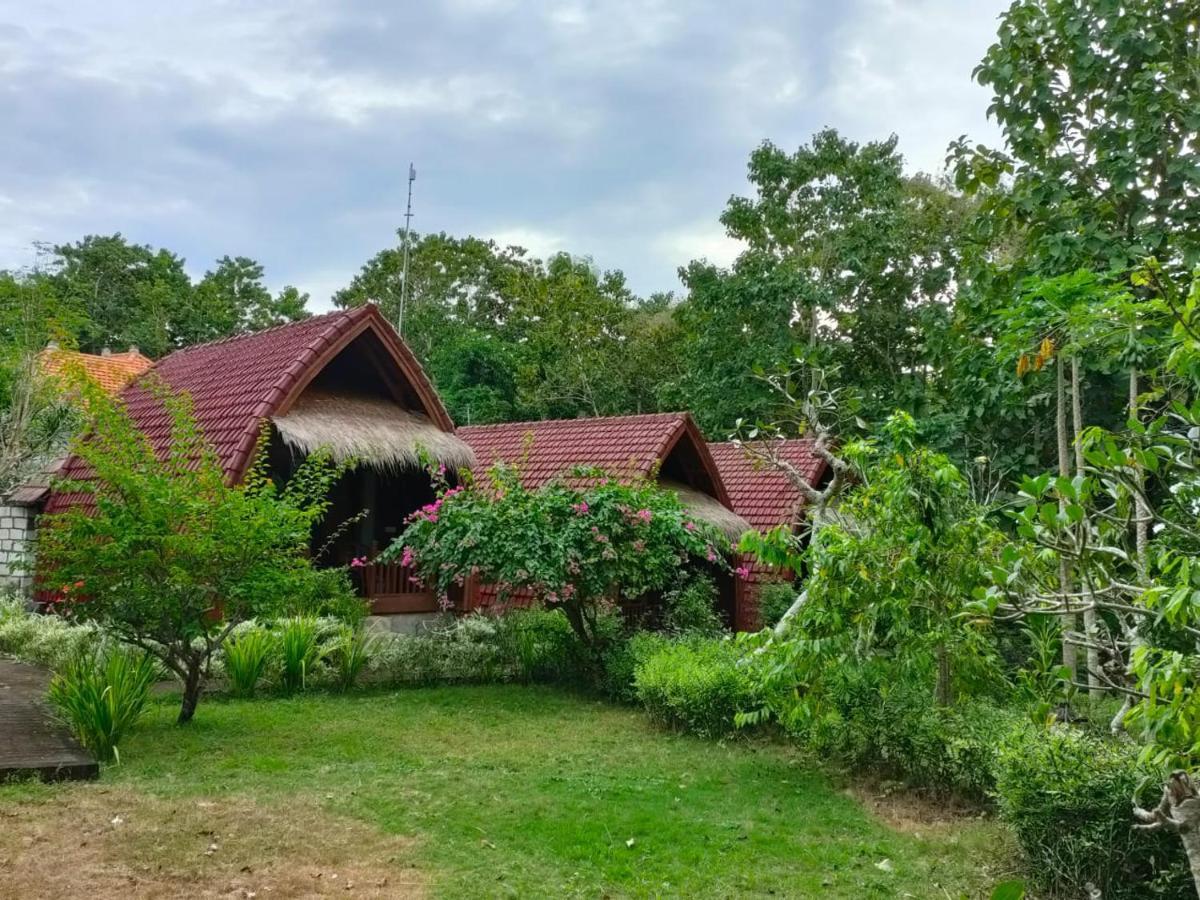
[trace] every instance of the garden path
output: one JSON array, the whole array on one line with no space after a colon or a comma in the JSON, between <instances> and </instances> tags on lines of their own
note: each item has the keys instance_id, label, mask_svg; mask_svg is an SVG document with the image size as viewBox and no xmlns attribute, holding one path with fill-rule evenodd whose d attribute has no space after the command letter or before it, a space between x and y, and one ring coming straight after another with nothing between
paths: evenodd
<instances>
[{"instance_id":1,"label":"garden path","mask_svg":"<svg viewBox=\"0 0 1200 900\"><path fill-rule=\"evenodd\" d=\"M35 777L45 780L74 780L94 778L98 775L97 762L75 740L64 726L54 720L44 698L50 675L43 669L0 656L0 782L14 778Z\"/></svg>"}]
</instances>

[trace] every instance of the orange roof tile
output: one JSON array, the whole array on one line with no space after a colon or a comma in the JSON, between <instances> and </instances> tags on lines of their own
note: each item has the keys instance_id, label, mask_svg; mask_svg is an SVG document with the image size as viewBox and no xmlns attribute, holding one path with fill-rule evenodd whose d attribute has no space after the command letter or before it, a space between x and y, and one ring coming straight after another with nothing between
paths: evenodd
<instances>
[{"instance_id":1,"label":"orange roof tile","mask_svg":"<svg viewBox=\"0 0 1200 900\"><path fill-rule=\"evenodd\" d=\"M45 349L39 355L39 364L43 373L48 376L61 376L73 369L79 368L109 394L116 396L130 383L153 366L153 361L134 350L106 355L98 355L58 349Z\"/></svg>"}]
</instances>

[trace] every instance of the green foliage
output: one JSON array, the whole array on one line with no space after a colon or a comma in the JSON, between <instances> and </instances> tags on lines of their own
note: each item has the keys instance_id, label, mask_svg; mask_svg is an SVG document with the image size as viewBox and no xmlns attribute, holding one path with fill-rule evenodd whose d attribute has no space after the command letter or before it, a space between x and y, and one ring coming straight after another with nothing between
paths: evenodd
<instances>
[{"instance_id":1,"label":"green foliage","mask_svg":"<svg viewBox=\"0 0 1200 900\"><path fill-rule=\"evenodd\" d=\"M502 652L514 659L519 677L522 681L573 684L583 683L587 665L577 638L565 618L556 611L537 608L510 611L494 619Z\"/></svg>"},{"instance_id":2,"label":"green foliage","mask_svg":"<svg viewBox=\"0 0 1200 900\"><path fill-rule=\"evenodd\" d=\"M197 427L187 395L173 395L163 385L150 382L171 426L169 450L161 458L116 402L86 383L80 389L93 422L87 436L74 444L74 450L94 473L94 480L62 485L87 495L95 509L78 506L41 518L37 541L38 562L48 584L61 586L56 601L69 617L96 622L115 637L153 653L185 685L181 721L187 721L194 712L209 659L239 623L257 617L270 618L288 610L290 599L310 594L321 580L307 555L311 530L326 512L329 489L342 472L321 453L309 456L282 490L267 478L263 452L242 483L230 487L215 452Z\"/></svg>"},{"instance_id":3,"label":"green foliage","mask_svg":"<svg viewBox=\"0 0 1200 900\"><path fill-rule=\"evenodd\" d=\"M636 631L621 640L614 641L604 655L604 693L609 697L623 703L635 703L639 700L636 679L637 672L651 656L672 644L675 638L654 631Z\"/></svg>"},{"instance_id":4,"label":"green foliage","mask_svg":"<svg viewBox=\"0 0 1200 900\"><path fill-rule=\"evenodd\" d=\"M854 669L846 668L831 674L827 690L827 700L819 719L805 720L792 734L821 758L835 759L857 770L880 771L923 789L981 800L989 797L995 785L995 753L1002 739L1028 722L1021 712L981 700L966 701L948 709L935 704L927 679L897 679L890 666L878 665Z\"/></svg>"},{"instance_id":5,"label":"green foliage","mask_svg":"<svg viewBox=\"0 0 1200 900\"><path fill-rule=\"evenodd\" d=\"M1191 143L1200 129L1200 116L1195 103L1195 8L1188 0L1135 0L1118 4L1097 0L1066 4L1041 0L1019 0L1001 17L998 38L974 73L994 93L989 111L1003 129L1005 152L957 145L957 183L967 190L994 188L1003 178L1004 188L986 193L981 225L1001 233L1021 232L1021 266L1047 275L1080 269L1127 268L1149 255L1190 269L1200 249L1200 213L1191 199L1200 187L1200 172Z\"/></svg>"},{"instance_id":6,"label":"green foliage","mask_svg":"<svg viewBox=\"0 0 1200 900\"><path fill-rule=\"evenodd\" d=\"M740 663L742 655L734 643L727 640L697 640L669 644L650 655L636 670L635 680L637 695L653 721L704 736L719 737L735 731L737 714L753 709L759 702L755 688L745 668Z\"/></svg>"},{"instance_id":7,"label":"green foliage","mask_svg":"<svg viewBox=\"0 0 1200 900\"><path fill-rule=\"evenodd\" d=\"M677 586L667 591L663 597L664 614L662 626L665 631L673 634L715 637L724 630L716 608L718 600L718 591L713 579L704 575L696 575L686 579Z\"/></svg>"},{"instance_id":8,"label":"green foliage","mask_svg":"<svg viewBox=\"0 0 1200 900\"><path fill-rule=\"evenodd\" d=\"M843 451L854 466L858 484L841 500L835 520L816 531L804 558L811 574L806 584L807 599L784 636L778 640L767 633L745 639L768 647L755 671L773 714L797 732L820 722L835 702L836 676L859 667L888 666L892 680L925 684L943 707L956 697L988 690L999 674L994 648L985 633L962 616L975 590L989 582L988 558L999 551L1000 541L981 509L971 502L966 480L947 458L914 443L912 418L897 413L877 440L848 445ZM767 555L765 562L788 562L794 571L801 567L786 558L791 542L778 555Z\"/></svg>"},{"instance_id":9,"label":"green foliage","mask_svg":"<svg viewBox=\"0 0 1200 900\"><path fill-rule=\"evenodd\" d=\"M287 694L303 690L312 676L321 657L317 618L309 616L294 616L282 620L279 624L275 640L280 664L279 674L281 687Z\"/></svg>"},{"instance_id":10,"label":"green foliage","mask_svg":"<svg viewBox=\"0 0 1200 900\"><path fill-rule=\"evenodd\" d=\"M472 575L482 583L498 585L503 595L517 589L531 591L537 601L562 612L584 645L598 659L606 639L602 621L605 609L622 599L636 599L662 591L679 582L683 572L705 565L720 565L728 543L714 527L692 521L674 494L660 489L651 481L622 483L596 470L581 470L535 491L522 487L517 470L498 465L480 482L444 491L436 501L414 515L401 539L383 554L384 559L398 557L415 567L427 584L442 598Z\"/></svg>"},{"instance_id":11,"label":"green foliage","mask_svg":"<svg viewBox=\"0 0 1200 900\"><path fill-rule=\"evenodd\" d=\"M1193 889L1185 857L1176 837L1165 833L1150 834L1131 829L1131 802L1137 793L1157 794L1164 772L1139 760L1137 748L1127 743L1091 737L1066 727L1019 730L1001 744L997 767L996 790L1001 817L1014 829L1028 863L1029 874L1044 889L1077 894L1085 883L1093 884L1105 898L1178 897L1191 896Z\"/></svg>"},{"instance_id":12,"label":"green foliage","mask_svg":"<svg viewBox=\"0 0 1200 900\"><path fill-rule=\"evenodd\" d=\"M275 640L272 634L264 628L255 626L239 632L225 643L223 650L224 671L229 681L230 689L235 696L246 697L253 696L258 683L264 674L275 648Z\"/></svg>"},{"instance_id":13,"label":"green foliage","mask_svg":"<svg viewBox=\"0 0 1200 900\"><path fill-rule=\"evenodd\" d=\"M322 655L333 668L336 676L338 687L342 690L348 690L354 686L377 652L380 639L373 635L362 625L342 624L337 631L334 638Z\"/></svg>"},{"instance_id":14,"label":"green foliage","mask_svg":"<svg viewBox=\"0 0 1200 900\"><path fill-rule=\"evenodd\" d=\"M773 628L795 601L797 596L797 589L793 584L782 582L769 582L761 585L758 595L761 623L764 628Z\"/></svg>"},{"instance_id":15,"label":"green foliage","mask_svg":"<svg viewBox=\"0 0 1200 900\"><path fill-rule=\"evenodd\" d=\"M514 420L659 410L666 386L675 378L678 334L664 302L653 299L641 303L630 293L620 272L598 272L588 259L558 254L543 262L519 247L500 247L493 241L436 234L410 237L409 299L405 314L404 337L429 372L454 419L469 424ZM377 301L390 320L397 321L403 270L403 249L388 248L369 260L346 288L336 294L333 301L344 308Z\"/></svg>"},{"instance_id":16,"label":"green foliage","mask_svg":"<svg viewBox=\"0 0 1200 900\"><path fill-rule=\"evenodd\" d=\"M0 652L56 671L78 657L88 653L102 654L112 642L97 626L91 623L76 624L60 616L37 614L29 610L24 599L18 597L0 598Z\"/></svg>"},{"instance_id":17,"label":"green foliage","mask_svg":"<svg viewBox=\"0 0 1200 900\"><path fill-rule=\"evenodd\" d=\"M119 744L141 716L158 670L154 659L147 654L123 649L115 649L102 654L82 653L63 665L51 680L48 697L52 705L84 746L103 762L119 760Z\"/></svg>"}]
</instances>

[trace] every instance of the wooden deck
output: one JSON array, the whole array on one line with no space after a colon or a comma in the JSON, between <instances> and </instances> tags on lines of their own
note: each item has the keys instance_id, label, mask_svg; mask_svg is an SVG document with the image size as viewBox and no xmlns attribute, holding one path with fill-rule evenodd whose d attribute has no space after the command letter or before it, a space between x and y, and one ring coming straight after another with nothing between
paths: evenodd
<instances>
[{"instance_id":1,"label":"wooden deck","mask_svg":"<svg viewBox=\"0 0 1200 900\"><path fill-rule=\"evenodd\" d=\"M52 718L44 698L49 677L45 670L9 659L0 657L0 781L16 778L39 778L43 780L74 780L95 778L98 774L98 764L75 740L63 726Z\"/></svg>"}]
</instances>

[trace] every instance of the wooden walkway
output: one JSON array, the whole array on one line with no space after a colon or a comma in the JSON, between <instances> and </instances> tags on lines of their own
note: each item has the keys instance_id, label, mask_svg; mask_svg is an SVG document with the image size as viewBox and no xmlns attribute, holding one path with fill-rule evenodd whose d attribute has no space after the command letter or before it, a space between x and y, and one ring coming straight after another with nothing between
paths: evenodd
<instances>
[{"instance_id":1,"label":"wooden walkway","mask_svg":"<svg viewBox=\"0 0 1200 900\"><path fill-rule=\"evenodd\" d=\"M9 659L0 657L0 780L35 777L45 780L88 779L98 776L98 764L75 740L63 726L52 718L44 698L50 676L43 669Z\"/></svg>"}]
</instances>

